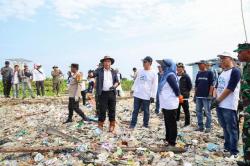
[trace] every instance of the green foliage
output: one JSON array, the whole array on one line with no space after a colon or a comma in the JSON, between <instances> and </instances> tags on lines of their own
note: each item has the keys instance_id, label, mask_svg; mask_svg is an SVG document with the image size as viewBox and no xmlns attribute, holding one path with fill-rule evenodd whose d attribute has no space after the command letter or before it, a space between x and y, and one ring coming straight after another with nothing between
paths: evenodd
<instances>
[{"instance_id":1,"label":"green foliage","mask_svg":"<svg viewBox=\"0 0 250 166\"><path fill-rule=\"evenodd\" d=\"M48 96L54 96L53 90L52 79L48 79L50 78L46 79L44 83L45 87L45 95ZM125 91L130 91L133 84L133 81L125 79L123 79L122 82L122 89ZM67 92L67 87L66 80L63 80L61 84L61 92L59 93L63 94L66 94ZM0 82L0 93L2 96L3 92L3 84L1 80ZM36 91L35 82L32 82L32 85L33 93L36 94ZM20 96L22 96L22 87L20 84ZM30 95L28 94L30 93L26 92L27 95ZM12 95L12 92L11 93Z\"/></svg>"},{"instance_id":2,"label":"green foliage","mask_svg":"<svg viewBox=\"0 0 250 166\"><path fill-rule=\"evenodd\" d=\"M123 91L130 91L132 87L133 83L133 81L131 80L123 79L122 82L122 87Z\"/></svg>"}]
</instances>

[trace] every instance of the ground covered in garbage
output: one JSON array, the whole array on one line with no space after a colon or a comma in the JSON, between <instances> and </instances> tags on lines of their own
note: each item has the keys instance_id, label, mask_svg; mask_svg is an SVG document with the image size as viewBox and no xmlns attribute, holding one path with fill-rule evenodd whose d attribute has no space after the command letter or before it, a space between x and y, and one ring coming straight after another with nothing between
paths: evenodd
<instances>
[{"instance_id":1,"label":"ground covered in garbage","mask_svg":"<svg viewBox=\"0 0 250 166\"><path fill-rule=\"evenodd\" d=\"M119 100L117 104L117 121L116 134L108 133L108 122L106 122L104 131L102 132L98 129L95 121L94 112L91 107L81 106L84 111L92 120L91 122L77 122L81 120L75 113L72 124L62 124L67 118L68 111L67 108L67 97L54 98L50 98L36 99L35 100L25 99L25 101L0 99L0 165L99 165L142 165L167 166L183 165L187 166L194 165L236 165L235 161L231 161L227 159L228 154L223 153L223 139L218 137L222 135L222 131L218 123L215 111L213 111L213 130L208 134L193 131L196 126L196 118L194 110L194 106L191 102L192 123L189 127L183 128L183 114L181 122L178 123L178 136L177 147L187 152L180 153L169 151L163 152L165 133L163 119L162 115L158 115L154 114L154 105L151 106L150 129L142 128L142 113L139 114L137 127L133 130L128 129L132 111L133 101L132 99ZM242 145L240 142L239 148L242 152ZM19 151L14 153L13 151Z\"/></svg>"}]
</instances>

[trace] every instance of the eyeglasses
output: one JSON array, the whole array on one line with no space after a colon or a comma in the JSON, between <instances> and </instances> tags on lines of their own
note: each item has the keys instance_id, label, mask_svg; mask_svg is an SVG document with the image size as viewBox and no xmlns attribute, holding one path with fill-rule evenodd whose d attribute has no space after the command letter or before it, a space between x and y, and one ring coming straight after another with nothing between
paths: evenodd
<instances>
[{"instance_id":1,"label":"eyeglasses","mask_svg":"<svg viewBox=\"0 0 250 166\"><path fill-rule=\"evenodd\" d=\"M143 63L148 63L148 61L143 61Z\"/></svg>"}]
</instances>

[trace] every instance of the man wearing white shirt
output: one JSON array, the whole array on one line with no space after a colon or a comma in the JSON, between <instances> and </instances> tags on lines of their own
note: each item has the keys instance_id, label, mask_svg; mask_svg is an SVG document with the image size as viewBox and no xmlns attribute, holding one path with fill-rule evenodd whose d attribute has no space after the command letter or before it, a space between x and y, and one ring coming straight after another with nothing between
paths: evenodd
<instances>
[{"instance_id":1,"label":"man wearing white shirt","mask_svg":"<svg viewBox=\"0 0 250 166\"><path fill-rule=\"evenodd\" d=\"M225 52L224 53L217 55L220 59L223 66L223 71L220 75L217 82L218 82L216 88L216 100L213 101L212 106L218 107L216 108L218 119L220 124L223 129L225 142L224 145L225 150L223 151L229 151L232 156L230 157L234 159L238 157L237 155L239 152L237 148L238 142L238 136L239 132L238 128L237 111L239 99L240 87L240 78L241 76L240 71L238 68L234 67L232 54Z\"/></svg>"},{"instance_id":2,"label":"man wearing white shirt","mask_svg":"<svg viewBox=\"0 0 250 166\"><path fill-rule=\"evenodd\" d=\"M37 96L40 96L42 94L43 97L45 95L44 86L44 81L46 78L41 65L40 64L36 64L34 67L33 74L33 81L35 81L36 82Z\"/></svg>"},{"instance_id":3,"label":"man wearing white shirt","mask_svg":"<svg viewBox=\"0 0 250 166\"><path fill-rule=\"evenodd\" d=\"M149 118L150 114L149 109L150 103L153 103L157 93L158 83L158 77L157 73L152 70L151 67L153 60L151 57L148 56L143 59L143 64L144 70L139 71L132 88L134 99L134 110L132 114L132 119L130 125L131 129L135 128L137 121L138 113L141 107L144 113L143 124L144 127L148 128L149 126Z\"/></svg>"}]
</instances>

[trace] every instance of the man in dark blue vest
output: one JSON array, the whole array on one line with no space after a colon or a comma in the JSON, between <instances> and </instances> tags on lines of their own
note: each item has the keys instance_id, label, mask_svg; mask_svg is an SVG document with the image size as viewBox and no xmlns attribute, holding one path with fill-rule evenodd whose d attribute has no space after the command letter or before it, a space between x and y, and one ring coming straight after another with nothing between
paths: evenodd
<instances>
[{"instance_id":1,"label":"man in dark blue vest","mask_svg":"<svg viewBox=\"0 0 250 166\"><path fill-rule=\"evenodd\" d=\"M114 63L114 59L109 56L105 56L104 58L99 61L103 64L103 67L95 71L94 76L97 77L96 80L96 93L98 96L98 98L100 109L98 120L98 127L102 130L103 130L103 126L106 118L106 112L108 109L109 122L110 120L109 132L113 132L115 128L115 123L116 103L116 89L119 85L120 84L115 71L111 67Z\"/></svg>"}]
</instances>

